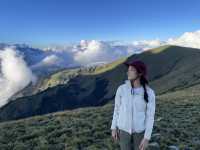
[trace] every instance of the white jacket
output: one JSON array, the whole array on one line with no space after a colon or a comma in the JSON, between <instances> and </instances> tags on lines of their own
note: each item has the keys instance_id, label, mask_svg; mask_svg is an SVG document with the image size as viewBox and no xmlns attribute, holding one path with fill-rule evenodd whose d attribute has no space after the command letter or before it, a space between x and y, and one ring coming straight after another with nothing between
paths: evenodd
<instances>
[{"instance_id":1,"label":"white jacket","mask_svg":"<svg viewBox=\"0 0 200 150\"><path fill-rule=\"evenodd\" d=\"M115 100L114 110L112 122L111 129L117 129L115 128L121 129L130 133L131 135L133 132L137 132L137 133L141 132L145 130L145 132L144 136L146 139L150 139L151 137L154 121L154 117L156 104L155 99L155 93L153 89L148 85L146 86L148 97L149 102L147 104L144 98L144 93L143 89L139 94L132 94L132 92L133 88L132 88L130 80L125 80L125 83L121 84L116 91Z\"/></svg>"}]
</instances>

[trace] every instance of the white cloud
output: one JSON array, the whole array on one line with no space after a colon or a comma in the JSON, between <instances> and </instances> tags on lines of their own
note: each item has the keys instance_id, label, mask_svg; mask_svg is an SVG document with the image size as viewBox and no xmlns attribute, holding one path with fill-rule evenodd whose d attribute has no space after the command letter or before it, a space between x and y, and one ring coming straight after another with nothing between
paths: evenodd
<instances>
[{"instance_id":1,"label":"white cloud","mask_svg":"<svg viewBox=\"0 0 200 150\"><path fill-rule=\"evenodd\" d=\"M168 44L173 45L175 45L187 47L200 48L200 29L199 31L191 32L186 32L179 37L173 38L169 38L169 39L165 41L159 40L161 39L143 40L130 42L110 41L85 40L81 40L80 43L73 44L64 46L56 46L45 49L45 51L50 52L52 56L53 53L54 54L59 58L49 57L52 59L52 63L58 63L53 59L57 60L60 59L60 64L58 65L69 66L74 66L71 64L78 65L84 65L95 64L99 62L107 62L107 63L118 59L121 57L127 56L131 55L135 53L140 53L144 51L164 45Z\"/></svg>"},{"instance_id":2,"label":"white cloud","mask_svg":"<svg viewBox=\"0 0 200 150\"><path fill-rule=\"evenodd\" d=\"M118 41L107 41L87 40L81 40L77 45L77 43L72 45L62 46L64 47L60 46L49 47L43 50L50 53L50 55L55 54L58 58L56 59L57 61L59 57L60 59L60 64L58 65L66 64L64 65L70 66L71 64L78 65L86 66L96 64L102 64L111 62L125 56L128 56L135 53L140 53L151 48L157 47L164 43L162 42L157 39L155 40L151 40L135 41L131 43L126 42L126 43ZM42 64L44 60L37 64L37 65ZM53 63L57 63L56 61Z\"/></svg>"},{"instance_id":3,"label":"white cloud","mask_svg":"<svg viewBox=\"0 0 200 150\"><path fill-rule=\"evenodd\" d=\"M196 30L198 31L190 32L186 32L181 35L181 36L174 38L170 38L165 41L162 41L158 39L152 40L145 40L137 41L133 41L133 45L135 45L131 48L136 49L140 49L140 52L153 48L168 44L169 45L174 45L181 46L185 47L198 48L200 49L200 30Z\"/></svg>"},{"instance_id":4,"label":"white cloud","mask_svg":"<svg viewBox=\"0 0 200 150\"><path fill-rule=\"evenodd\" d=\"M198 30L194 32L185 32L184 34L177 38L169 38L167 41L168 44L176 45L180 46L189 47L196 48L200 48L200 30Z\"/></svg>"},{"instance_id":5,"label":"white cloud","mask_svg":"<svg viewBox=\"0 0 200 150\"><path fill-rule=\"evenodd\" d=\"M116 60L121 57L130 55L136 53L140 53L144 51L164 45L174 45L188 47L196 48L200 48L200 30L196 30L198 31L191 32L187 32L183 33L180 37L172 38L167 39L169 40L163 41L159 39L148 40L134 41L131 43L121 43L118 41L114 42L113 40L112 42L106 41L99 41L93 40L89 41L85 40L81 40L78 49L74 50L74 60L79 63L81 64L85 64L104 61L102 62L109 62L115 60Z\"/></svg>"},{"instance_id":6,"label":"white cloud","mask_svg":"<svg viewBox=\"0 0 200 150\"><path fill-rule=\"evenodd\" d=\"M57 69L69 67L74 67L72 66L76 65L74 61L74 53L73 48L74 50L74 45L70 45L62 46L57 45L57 46L50 47L42 49L45 52L46 56L40 61L31 66L32 69L34 70L41 69L41 68L48 69L52 70L49 68L54 67L53 71L55 71L57 67Z\"/></svg>"},{"instance_id":7,"label":"white cloud","mask_svg":"<svg viewBox=\"0 0 200 150\"><path fill-rule=\"evenodd\" d=\"M160 39L156 39L154 40L149 40L135 41L133 42L133 46L135 46L135 48L140 48L142 50L146 50L157 47L161 46L161 45L165 44L165 42L158 40Z\"/></svg>"},{"instance_id":8,"label":"white cloud","mask_svg":"<svg viewBox=\"0 0 200 150\"><path fill-rule=\"evenodd\" d=\"M51 55L46 57L42 60L43 63L49 65L59 62L59 58L55 55Z\"/></svg>"},{"instance_id":9,"label":"white cloud","mask_svg":"<svg viewBox=\"0 0 200 150\"><path fill-rule=\"evenodd\" d=\"M34 65L30 66L33 68L34 67L43 67L41 66L45 67L44 66L59 65L61 63L61 59L57 56L54 54L50 55L47 56L38 63Z\"/></svg>"},{"instance_id":10,"label":"white cloud","mask_svg":"<svg viewBox=\"0 0 200 150\"><path fill-rule=\"evenodd\" d=\"M126 47L113 45L111 43L103 41L91 40L92 41L81 40L79 45L74 48L77 50L73 50L74 52L74 61L77 62L82 65L86 65L91 64L97 62L109 62L117 59L124 56L128 55L128 53L126 49L127 45Z\"/></svg>"},{"instance_id":11,"label":"white cloud","mask_svg":"<svg viewBox=\"0 0 200 150\"><path fill-rule=\"evenodd\" d=\"M105 64L118 59L122 57L126 57L135 53L140 53L144 51L164 45L168 44L182 46L187 47L200 48L200 30L192 32L186 32L181 35L182 36L170 38L165 41L162 41L158 39L147 40L135 41L131 42L111 41L84 40L81 40L80 43L70 44L63 46L59 46L49 47L42 50L46 53L40 53L47 57L40 57L40 54L37 50L37 55L35 55L34 50L29 51L28 49L23 51L26 55L30 56L29 59L33 55L37 58L39 57L44 59L39 59L29 68L21 55L17 51L17 49L9 47L2 50L0 50L0 106L4 105L7 102L8 98L25 87L28 83L36 81L36 77L32 73L30 68L46 70L45 69L57 68L78 66L80 65L85 66ZM30 52L27 55L26 52Z\"/></svg>"},{"instance_id":12,"label":"white cloud","mask_svg":"<svg viewBox=\"0 0 200 150\"><path fill-rule=\"evenodd\" d=\"M37 79L36 76L33 75L31 70L28 67L26 63L23 59L23 57L14 49L9 47L2 50L0 50L0 62L1 66L0 83L0 107L7 103L7 101L12 95L21 90L25 87L31 82L35 83Z\"/></svg>"}]
</instances>

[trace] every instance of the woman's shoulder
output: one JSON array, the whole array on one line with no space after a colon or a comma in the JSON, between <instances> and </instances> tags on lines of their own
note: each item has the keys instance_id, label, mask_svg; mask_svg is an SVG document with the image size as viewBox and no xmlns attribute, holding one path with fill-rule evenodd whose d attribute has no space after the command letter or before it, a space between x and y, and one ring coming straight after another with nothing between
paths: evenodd
<instances>
[{"instance_id":1,"label":"woman's shoulder","mask_svg":"<svg viewBox=\"0 0 200 150\"><path fill-rule=\"evenodd\" d=\"M125 92L125 87L126 89L125 84L126 83L122 83L118 85L116 92L123 93L124 90Z\"/></svg>"},{"instance_id":2,"label":"woman's shoulder","mask_svg":"<svg viewBox=\"0 0 200 150\"><path fill-rule=\"evenodd\" d=\"M126 83L121 83L118 87L119 89L123 91L123 89L124 91L126 87L127 89Z\"/></svg>"},{"instance_id":3,"label":"woman's shoulder","mask_svg":"<svg viewBox=\"0 0 200 150\"><path fill-rule=\"evenodd\" d=\"M147 85L146 88L147 86L147 92L152 95L155 95L155 91L151 86Z\"/></svg>"}]
</instances>

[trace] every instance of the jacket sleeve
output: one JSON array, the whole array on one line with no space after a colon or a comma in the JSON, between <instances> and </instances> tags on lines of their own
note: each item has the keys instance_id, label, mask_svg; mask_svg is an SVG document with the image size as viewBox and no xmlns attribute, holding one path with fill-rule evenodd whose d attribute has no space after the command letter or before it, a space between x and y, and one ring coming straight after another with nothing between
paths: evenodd
<instances>
[{"instance_id":1,"label":"jacket sleeve","mask_svg":"<svg viewBox=\"0 0 200 150\"><path fill-rule=\"evenodd\" d=\"M145 123L146 128L145 131L144 138L148 139L149 140L150 140L153 128L154 122L155 109L156 105L155 94L154 90L151 89L151 91L149 95L149 102L147 104L146 116Z\"/></svg>"},{"instance_id":2,"label":"jacket sleeve","mask_svg":"<svg viewBox=\"0 0 200 150\"><path fill-rule=\"evenodd\" d=\"M114 111L113 116L111 127L111 129L116 129L117 127L117 123L119 115L119 110L121 103L121 91L120 86L119 86L116 92L115 99Z\"/></svg>"}]
</instances>

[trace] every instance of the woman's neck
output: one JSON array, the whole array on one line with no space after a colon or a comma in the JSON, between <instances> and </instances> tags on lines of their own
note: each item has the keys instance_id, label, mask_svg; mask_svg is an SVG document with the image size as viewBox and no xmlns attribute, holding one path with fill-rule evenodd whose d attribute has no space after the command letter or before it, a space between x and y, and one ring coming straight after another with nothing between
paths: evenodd
<instances>
[{"instance_id":1,"label":"woman's neck","mask_svg":"<svg viewBox=\"0 0 200 150\"><path fill-rule=\"evenodd\" d=\"M139 88L137 87L142 87L141 82L140 84L140 80L136 79L138 80L132 81L131 82L132 87Z\"/></svg>"}]
</instances>

